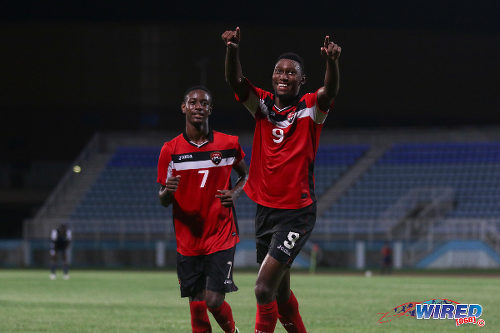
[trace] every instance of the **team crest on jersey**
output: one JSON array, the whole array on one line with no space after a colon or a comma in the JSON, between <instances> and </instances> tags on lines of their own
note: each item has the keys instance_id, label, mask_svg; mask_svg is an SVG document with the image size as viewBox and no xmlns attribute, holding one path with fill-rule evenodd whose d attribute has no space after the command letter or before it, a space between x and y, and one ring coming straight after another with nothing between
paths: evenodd
<instances>
[{"instance_id":1,"label":"team crest on jersey","mask_svg":"<svg viewBox=\"0 0 500 333\"><path fill-rule=\"evenodd\" d=\"M293 122L296 116L296 112L289 112L287 115L287 119L290 123L294 123Z\"/></svg>"},{"instance_id":2,"label":"team crest on jersey","mask_svg":"<svg viewBox=\"0 0 500 333\"><path fill-rule=\"evenodd\" d=\"M218 165L221 162L222 158L222 153L220 152L213 152L210 154L210 158L214 164Z\"/></svg>"}]
</instances>

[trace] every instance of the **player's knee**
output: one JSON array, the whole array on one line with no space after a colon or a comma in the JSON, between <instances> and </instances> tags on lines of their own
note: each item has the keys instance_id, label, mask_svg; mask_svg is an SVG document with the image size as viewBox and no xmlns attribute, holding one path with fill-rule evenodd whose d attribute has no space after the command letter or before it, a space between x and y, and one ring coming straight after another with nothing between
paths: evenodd
<instances>
[{"instance_id":1,"label":"player's knee","mask_svg":"<svg viewBox=\"0 0 500 333\"><path fill-rule=\"evenodd\" d=\"M259 303L267 303L271 302L273 297L274 291L272 288L263 283L257 283L255 287L255 294L256 298Z\"/></svg>"},{"instance_id":2,"label":"player's knee","mask_svg":"<svg viewBox=\"0 0 500 333\"><path fill-rule=\"evenodd\" d=\"M218 307L222 305L223 301L224 303L225 296L224 294L216 293L209 293L207 292L205 296L205 301L208 307L213 309Z\"/></svg>"}]
</instances>

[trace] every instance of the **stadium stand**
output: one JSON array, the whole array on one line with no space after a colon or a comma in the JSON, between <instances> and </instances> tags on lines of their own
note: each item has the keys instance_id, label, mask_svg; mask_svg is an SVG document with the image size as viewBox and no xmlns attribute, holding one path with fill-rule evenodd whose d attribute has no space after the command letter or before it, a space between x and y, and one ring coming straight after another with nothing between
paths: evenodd
<instances>
[{"instance_id":1,"label":"stadium stand","mask_svg":"<svg viewBox=\"0 0 500 333\"><path fill-rule=\"evenodd\" d=\"M435 143L424 144L395 144L348 192L340 201L331 207L324 216L328 218L377 218L381 215L399 198L414 188L452 188L455 192L455 209L449 213L449 217L500 217L500 208L498 201L500 194L500 143L451 143L447 144Z\"/></svg>"},{"instance_id":2,"label":"stadium stand","mask_svg":"<svg viewBox=\"0 0 500 333\"><path fill-rule=\"evenodd\" d=\"M481 240L495 251L500 252L500 150L499 131L492 129L488 131L468 130L458 134L451 131L418 131L365 133L361 131L339 133L323 138L318 151L315 168L316 195L318 199L318 220L311 239L326 249L334 249L336 243L345 248L354 248L344 241L365 240L371 242L399 240L404 242L405 266L414 266L448 240L465 239ZM70 170L35 218L27 224L26 239L44 239L50 226L60 221L66 221L81 239L120 240L172 240L171 210L160 206L157 199L156 168L158 156L165 134L130 135L117 133L94 138L76 162L85 171L78 175ZM238 200L236 208L241 235L245 239L253 239L255 205L244 193ZM246 161L250 164L251 148L251 134L240 136L240 141L246 153ZM370 243L374 249L381 243Z\"/></svg>"}]
</instances>

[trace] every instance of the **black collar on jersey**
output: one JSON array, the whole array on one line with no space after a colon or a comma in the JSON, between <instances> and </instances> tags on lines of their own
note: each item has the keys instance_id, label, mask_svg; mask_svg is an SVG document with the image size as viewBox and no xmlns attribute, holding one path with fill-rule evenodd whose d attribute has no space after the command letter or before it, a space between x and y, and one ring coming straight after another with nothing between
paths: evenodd
<instances>
[{"instance_id":1,"label":"black collar on jersey","mask_svg":"<svg viewBox=\"0 0 500 333\"><path fill-rule=\"evenodd\" d=\"M286 111L290 108L297 105L303 96L299 93L292 101L292 103L288 106L282 109L280 109L275 105L276 94L273 94L273 103L272 107L276 109L278 112L282 112Z\"/></svg>"},{"instance_id":2,"label":"black collar on jersey","mask_svg":"<svg viewBox=\"0 0 500 333\"><path fill-rule=\"evenodd\" d=\"M291 112L297 112L307 107L305 100L298 100L293 104L287 107L281 111L282 113L276 112L275 110L279 110L275 107L274 100L268 97L264 100L264 103L267 107L269 111L269 118L274 121L279 122L283 121L288 119L288 114Z\"/></svg>"},{"instance_id":3,"label":"black collar on jersey","mask_svg":"<svg viewBox=\"0 0 500 333\"><path fill-rule=\"evenodd\" d=\"M209 140L203 143L204 144L199 145L191 141L188 136L186 130L183 131L183 136L186 141L190 144L198 148L200 148L207 144L214 141L214 135L212 129L213 128L209 128L208 139Z\"/></svg>"}]
</instances>

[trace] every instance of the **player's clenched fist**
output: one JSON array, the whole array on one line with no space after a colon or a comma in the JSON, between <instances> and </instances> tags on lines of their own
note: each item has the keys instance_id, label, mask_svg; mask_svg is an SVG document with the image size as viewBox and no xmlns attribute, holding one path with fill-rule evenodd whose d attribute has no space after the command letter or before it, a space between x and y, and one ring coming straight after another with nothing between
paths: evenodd
<instances>
[{"instance_id":1,"label":"player's clenched fist","mask_svg":"<svg viewBox=\"0 0 500 333\"><path fill-rule=\"evenodd\" d=\"M240 29L241 28L237 27L236 30L228 30L224 32L221 36L224 42L227 47L237 48L239 44L240 40Z\"/></svg>"},{"instance_id":2,"label":"player's clenched fist","mask_svg":"<svg viewBox=\"0 0 500 333\"><path fill-rule=\"evenodd\" d=\"M325 36L324 44L321 48L321 55L326 58L329 58L334 61L338 59L340 55L341 51L341 47L333 42L330 41L330 36Z\"/></svg>"},{"instance_id":3,"label":"player's clenched fist","mask_svg":"<svg viewBox=\"0 0 500 333\"><path fill-rule=\"evenodd\" d=\"M166 182L166 186L162 186L159 193L161 195L159 196L164 196L168 194L172 194L177 190L178 186L181 177L180 175L176 175L178 176L168 178Z\"/></svg>"},{"instance_id":4,"label":"player's clenched fist","mask_svg":"<svg viewBox=\"0 0 500 333\"><path fill-rule=\"evenodd\" d=\"M233 195L232 191L228 190L216 190L221 194L216 195L215 197L219 198L221 201L222 206L227 207L232 207L233 205Z\"/></svg>"}]
</instances>

